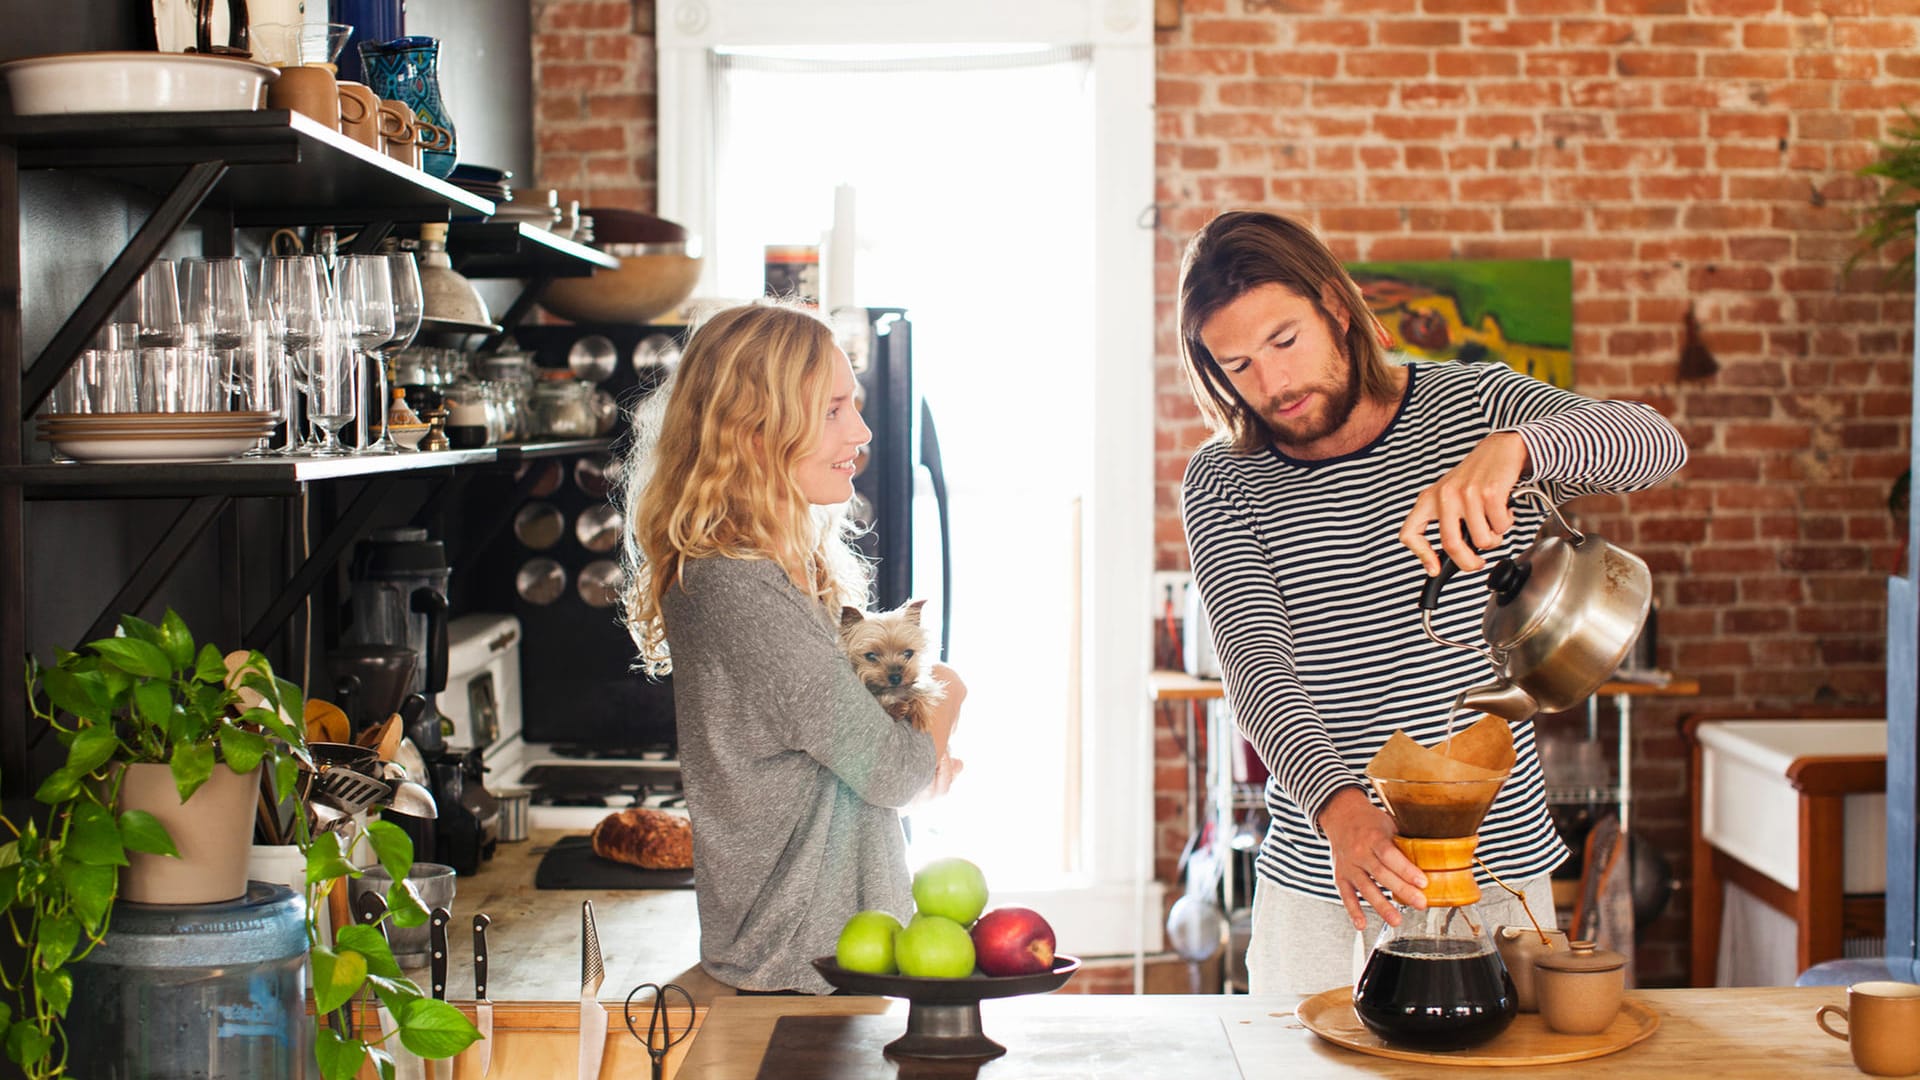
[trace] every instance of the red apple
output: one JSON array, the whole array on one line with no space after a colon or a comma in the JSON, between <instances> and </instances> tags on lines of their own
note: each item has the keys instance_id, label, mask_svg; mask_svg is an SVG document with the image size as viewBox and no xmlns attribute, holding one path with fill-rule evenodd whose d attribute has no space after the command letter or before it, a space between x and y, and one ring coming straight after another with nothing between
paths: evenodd
<instances>
[{"instance_id":1,"label":"red apple","mask_svg":"<svg viewBox=\"0 0 1920 1080\"><path fill-rule=\"evenodd\" d=\"M971 930L978 967L989 976L1010 976L1040 973L1051 970L1056 942L1054 931L1043 917L1028 908L1006 907L987 912L976 921Z\"/></svg>"}]
</instances>

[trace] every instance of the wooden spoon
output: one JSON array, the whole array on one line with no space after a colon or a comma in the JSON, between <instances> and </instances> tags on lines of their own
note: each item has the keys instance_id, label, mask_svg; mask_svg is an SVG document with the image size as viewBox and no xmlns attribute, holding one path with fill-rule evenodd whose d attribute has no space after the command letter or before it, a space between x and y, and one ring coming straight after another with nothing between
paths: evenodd
<instances>
[{"instance_id":1,"label":"wooden spoon","mask_svg":"<svg viewBox=\"0 0 1920 1080\"><path fill-rule=\"evenodd\" d=\"M351 725L347 716L339 707L321 699L309 699L305 704L304 716L308 742L351 743Z\"/></svg>"}]
</instances>

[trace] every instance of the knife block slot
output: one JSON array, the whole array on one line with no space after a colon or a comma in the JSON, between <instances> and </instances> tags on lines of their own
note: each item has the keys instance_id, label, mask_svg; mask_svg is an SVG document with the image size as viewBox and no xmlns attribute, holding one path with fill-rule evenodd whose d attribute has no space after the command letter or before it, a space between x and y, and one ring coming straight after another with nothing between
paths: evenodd
<instances>
[{"instance_id":1,"label":"knife block slot","mask_svg":"<svg viewBox=\"0 0 1920 1080\"><path fill-rule=\"evenodd\" d=\"M579 1002L521 1002L493 1001L494 1042L491 1065L484 1080L548 1080L563 1073L570 1075L578 1054ZM650 1075L651 1060L644 1046L629 1033L620 1013L621 1003L615 1000L602 1002L608 1007L608 1031L600 1075L605 1080ZM481 1080L478 1042L453 1060L452 1080ZM665 1078L672 1079L696 1039L691 1036L672 1048L665 1059ZM377 1022L377 1011L363 1002L355 1005L354 1023L370 1035ZM709 1009L700 1005L696 1008L692 1031L696 1037ZM471 1021L474 1017L473 1002L452 1002ZM363 1065L356 1080L378 1080L370 1066Z\"/></svg>"}]
</instances>

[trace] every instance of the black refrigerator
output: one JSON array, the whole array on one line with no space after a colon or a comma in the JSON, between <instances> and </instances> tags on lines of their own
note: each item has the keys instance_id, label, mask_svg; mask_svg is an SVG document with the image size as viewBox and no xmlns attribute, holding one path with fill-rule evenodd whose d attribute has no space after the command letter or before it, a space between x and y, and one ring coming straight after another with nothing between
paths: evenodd
<instances>
[{"instance_id":1,"label":"black refrigerator","mask_svg":"<svg viewBox=\"0 0 1920 1080\"><path fill-rule=\"evenodd\" d=\"M623 758L676 750L671 677L655 681L632 669L636 649L613 609L590 602L577 583L618 554L585 546L580 521L597 508L619 510L615 480L629 441L625 420L632 406L657 388L654 373L637 371L630 361L643 342L665 333L681 343L685 328L629 325L555 325L517 328L515 338L542 369L564 368L573 345L592 334L609 340L621 360L605 387L620 400L622 421L609 451L530 461L511 473L475 478L454 510L454 534L467 540L467 557L455 569L456 611L505 611L518 617L522 627L523 734L527 742L560 744L575 754ZM914 593L916 555L926 579L938 572L943 658L952 582L946 555L946 484L931 412L914 389L911 324L900 308L869 308L866 336L844 343L858 363L862 416L874 434L850 511L865 529L857 544L875 566L873 605L888 610L922 594ZM535 504L554 513L561 526L550 543L529 544L517 520ZM532 594L518 587L536 564L563 587ZM937 536L916 536L916 519Z\"/></svg>"},{"instance_id":2,"label":"black refrigerator","mask_svg":"<svg viewBox=\"0 0 1920 1080\"><path fill-rule=\"evenodd\" d=\"M938 602L940 658L948 656L953 598L948 491L933 410L915 387L911 323L902 308L867 308L867 338L849 343L844 340L862 388L861 415L873 434L864 468L856 474L850 515L865 528L858 545L874 563L873 607L888 611L914 598ZM924 594L935 588L932 571L937 569L937 597Z\"/></svg>"}]
</instances>

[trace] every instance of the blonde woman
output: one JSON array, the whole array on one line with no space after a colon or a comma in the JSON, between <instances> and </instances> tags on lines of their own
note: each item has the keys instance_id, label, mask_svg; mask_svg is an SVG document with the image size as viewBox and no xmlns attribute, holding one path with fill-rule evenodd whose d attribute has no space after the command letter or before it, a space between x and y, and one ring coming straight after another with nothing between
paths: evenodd
<instances>
[{"instance_id":1,"label":"blonde woman","mask_svg":"<svg viewBox=\"0 0 1920 1080\"><path fill-rule=\"evenodd\" d=\"M826 323L807 310L765 302L719 311L693 333L660 408L642 420L628 467L628 622L650 667L673 672L679 750L694 840L703 969L722 982L744 991L825 993L831 989L807 961L833 952L841 925L857 911L880 908L904 919L913 908L899 809L926 791L942 792L954 772L946 744L966 690L950 669L935 669L949 691L924 734L891 719L863 686L838 646L836 614L843 604L865 607L868 569L849 545L843 505L851 498L855 456L871 436L854 403L854 373Z\"/></svg>"}]
</instances>

